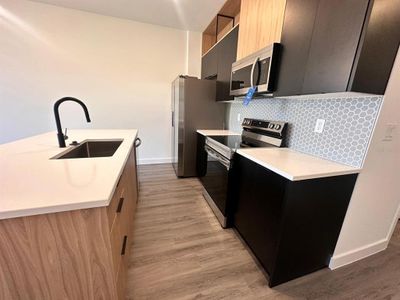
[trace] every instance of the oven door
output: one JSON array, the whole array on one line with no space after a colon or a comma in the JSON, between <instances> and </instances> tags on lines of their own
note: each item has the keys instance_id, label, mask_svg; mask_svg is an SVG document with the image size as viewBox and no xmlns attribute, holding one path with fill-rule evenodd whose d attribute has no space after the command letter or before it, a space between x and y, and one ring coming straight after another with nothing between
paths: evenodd
<instances>
[{"instance_id":1,"label":"oven door","mask_svg":"<svg viewBox=\"0 0 400 300\"><path fill-rule=\"evenodd\" d=\"M207 165L206 172L204 176L199 179L203 182L202 183L205 191L204 195L207 201L217 217L223 227L226 227L226 222L228 187L228 182L230 166L230 160L226 158L210 147L205 144L205 150L207 153Z\"/></svg>"}]
</instances>

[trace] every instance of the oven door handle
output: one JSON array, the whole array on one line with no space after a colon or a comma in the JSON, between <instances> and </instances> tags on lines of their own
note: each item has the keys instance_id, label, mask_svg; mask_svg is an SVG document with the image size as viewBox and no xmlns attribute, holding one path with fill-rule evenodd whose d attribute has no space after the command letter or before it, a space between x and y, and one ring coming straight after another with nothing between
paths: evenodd
<instances>
[{"instance_id":1,"label":"oven door handle","mask_svg":"<svg viewBox=\"0 0 400 300\"><path fill-rule=\"evenodd\" d=\"M229 160L228 160L221 155L216 152L217 151L212 150L209 146L205 145L205 150L209 156L210 156L215 159L219 162L226 167L227 170L231 169L230 168L230 164Z\"/></svg>"}]
</instances>

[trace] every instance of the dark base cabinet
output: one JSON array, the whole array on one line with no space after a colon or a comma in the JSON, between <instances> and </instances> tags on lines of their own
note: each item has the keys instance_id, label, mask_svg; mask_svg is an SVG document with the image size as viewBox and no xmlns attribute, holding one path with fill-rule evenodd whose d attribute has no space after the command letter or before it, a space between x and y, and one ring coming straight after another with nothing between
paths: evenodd
<instances>
[{"instance_id":1,"label":"dark base cabinet","mask_svg":"<svg viewBox=\"0 0 400 300\"><path fill-rule=\"evenodd\" d=\"M356 180L357 174L297 181L291 181L237 154L235 160L235 170L237 178L236 193L237 197L234 218L234 226L267 272L269 276L269 283L271 287L312 272L327 266L334 251Z\"/></svg>"},{"instance_id":2,"label":"dark base cabinet","mask_svg":"<svg viewBox=\"0 0 400 300\"><path fill-rule=\"evenodd\" d=\"M199 133L197 133L197 144L196 161L196 165L197 177L202 177L206 174L207 168L207 153L204 149L205 143L205 136Z\"/></svg>"}]
</instances>

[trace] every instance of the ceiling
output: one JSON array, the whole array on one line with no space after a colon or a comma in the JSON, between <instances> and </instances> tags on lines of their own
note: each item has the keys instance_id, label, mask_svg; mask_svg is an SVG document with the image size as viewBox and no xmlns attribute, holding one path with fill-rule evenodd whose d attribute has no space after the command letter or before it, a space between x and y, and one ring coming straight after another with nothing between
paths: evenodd
<instances>
[{"instance_id":1,"label":"ceiling","mask_svg":"<svg viewBox=\"0 0 400 300\"><path fill-rule=\"evenodd\" d=\"M223 5L226 0L110 0L33 0L33 1L45 3L99 14L159 25L185 30L196 31L203 31Z\"/></svg>"}]
</instances>

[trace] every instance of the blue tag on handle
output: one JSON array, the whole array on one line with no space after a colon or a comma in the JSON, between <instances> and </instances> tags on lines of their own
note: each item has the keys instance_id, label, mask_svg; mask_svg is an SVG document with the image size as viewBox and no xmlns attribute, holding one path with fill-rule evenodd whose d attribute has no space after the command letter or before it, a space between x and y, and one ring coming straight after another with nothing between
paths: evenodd
<instances>
[{"instance_id":1,"label":"blue tag on handle","mask_svg":"<svg viewBox=\"0 0 400 300\"><path fill-rule=\"evenodd\" d=\"M250 103L253 98L253 96L257 89L257 87L250 87L243 101L243 105L246 106Z\"/></svg>"}]
</instances>

